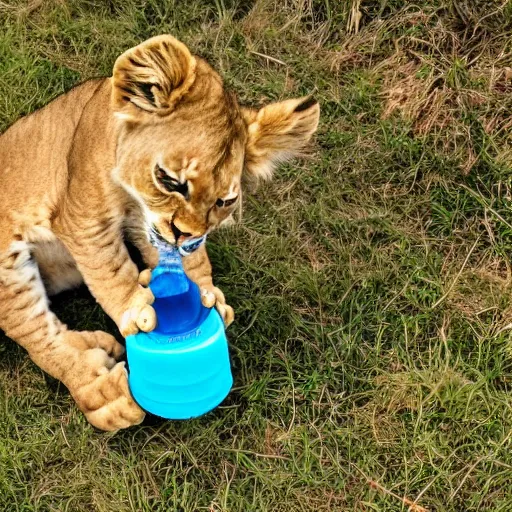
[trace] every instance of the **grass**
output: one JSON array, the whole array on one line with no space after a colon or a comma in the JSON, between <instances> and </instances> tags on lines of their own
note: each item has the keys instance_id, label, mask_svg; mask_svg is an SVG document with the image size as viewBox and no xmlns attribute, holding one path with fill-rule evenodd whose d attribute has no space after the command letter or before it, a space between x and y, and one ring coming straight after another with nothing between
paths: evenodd
<instances>
[{"instance_id":1,"label":"grass","mask_svg":"<svg viewBox=\"0 0 512 512\"><path fill-rule=\"evenodd\" d=\"M169 31L218 68L242 102L254 105L315 91L322 107L321 125L311 158L281 168L274 181L246 199L243 223L212 236L210 250L218 283L238 314L229 332L236 387L222 407L202 418L187 422L148 421L145 425L110 435L93 430L75 408L66 390L36 368L16 345L6 340L0 347L0 509L8 511L256 511L508 511L512 509L512 449L511 270L512 229L511 202L512 3L500 1L404 0L226 0L206 1L78 0L23 1L1 0L0 5L0 130L83 79L108 74L118 53L152 35ZM84 289L56 298L54 308L73 327L116 330Z\"/></svg>"}]
</instances>

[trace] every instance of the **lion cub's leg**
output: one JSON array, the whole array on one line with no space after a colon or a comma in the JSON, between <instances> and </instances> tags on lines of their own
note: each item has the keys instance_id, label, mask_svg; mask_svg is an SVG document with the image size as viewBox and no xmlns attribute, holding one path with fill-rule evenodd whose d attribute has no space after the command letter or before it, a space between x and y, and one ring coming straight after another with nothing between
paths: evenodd
<instances>
[{"instance_id":1,"label":"lion cub's leg","mask_svg":"<svg viewBox=\"0 0 512 512\"><path fill-rule=\"evenodd\" d=\"M102 332L77 332L68 330L49 309L47 298L39 270L25 242L15 242L0 255L0 329L26 349L33 361L45 371L65 384L81 409L92 424L104 430L116 430L142 421L144 413L134 402L129 392L124 364L114 362L123 351L123 347L111 336Z\"/></svg>"},{"instance_id":2,"label":"lion cub's leg","mask_svg":"<svg viewBox=\"0 0 512 512\"><path fill-rule=\"evenodd\" d=\"M144 276L150 276L151 270L155 268L158 264L159 259L159 255L158 251L151 243L143 220L143 216L139 209L131 207L126 215L123 229L128 239L138 250L146 267L144 274Z\"/></svg>"},{"instance_id":3,"label":"lion cub's leg","mask_svg":"<svg viewBox=\"0 0 512 512\"><path fill-rule=\"evenodd\" d=\"M147 285L146 272L141 279L137 267L130 257L124 242L120 217L108 212L102 212L91 206L89 216L79 215L75 211L67 212L56 223L58 234L76 262L88 288L107 314L115 321L124 337L136 333L140 330L147 331L153 330L156 324L156 314L151 305L155 299L151 290L142 285Z\"/></svg>"},{"instance_id":4,"label":"lion cub's leg","mask_svg":"<svg viewBox=\"0 0 512 512\"><path fill-rule=\"evenodd\" d=\"M57 239L35 243L32 254L37 263L47 294L51 296L61 292L78 286L83 283L83 278L78 269L72 257L63 244Z\"/></svg>"}]
</instances>

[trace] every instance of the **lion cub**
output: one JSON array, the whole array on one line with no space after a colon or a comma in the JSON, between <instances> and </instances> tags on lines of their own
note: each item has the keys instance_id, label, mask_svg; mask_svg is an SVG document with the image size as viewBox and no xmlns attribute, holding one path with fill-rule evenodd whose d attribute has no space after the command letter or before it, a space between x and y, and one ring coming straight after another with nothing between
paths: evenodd
<instances>
[{"instance_id":1,"label":"lion cub","mask_svg":"<svg viewBox=\"0 0 512 512\"><path fill-rule=\"evenodd\" d=\"M269 178L276 163L291 158L305 145L318 126L319 105L310 98L293 99L267 106L258 111L239 107L232 94L224 90L221 78L204 60L191 54L185 45L168 35L156 36L120 55L114 66L112 77L83 83L26 118L21 119L0 136L0 329L27 350L34 363L65 384L90 423L103 430L116 430L141 422L145 414L131 398L123 362L115 363L124 349L112 336L103 332L79 332L67 329L50 310L47 296L84 282L107 314L116 322L123 336L154 328L153 296L147 287L150 270L140 273L128 254L122 235L126 231L140 252L149 270L157 264L158 254L149 242L149 234L177 245L210 232L228 218L240 200L242 175L257 178ZM221 291L213 285L207 252L203 246L183 260L186 272L200 287L205 306L216 306L228 325L234 318Z\"/></svg>"}]
</instances>

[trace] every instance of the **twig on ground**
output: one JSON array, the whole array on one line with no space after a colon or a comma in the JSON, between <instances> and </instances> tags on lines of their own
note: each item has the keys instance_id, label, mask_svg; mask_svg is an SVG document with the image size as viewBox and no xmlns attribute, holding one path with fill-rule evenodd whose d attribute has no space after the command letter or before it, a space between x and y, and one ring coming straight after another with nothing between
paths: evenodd
<instances>
[{"instance_id":1,"label":"twig on ground","mask_svg":"<svg viewBox=\"0 0 512 512\"><path fill-rule=\"evenodd\" d=\"M276 58L256 51L250 50L249 49L249 53L259 56L271 61L282 65L286 66L288 65L284 62Z\"/></svg>"},{"instance_id":2,"label":"twig on ground","mask_svg":"<svg viewBox=\"0 0 512 512\"><path fill-rule=\"evenodd\" d=\"M429 512L428 510L420 505L415 501L411 500L405 496L401 496L386 488L382 485L376 481L366 475L359 467L354 464L351 464L366 480L370 487L382 492L383 493L399 500L405 505L409 507L407 512Z\"/></svg>"},{"instance_id":3,"label":"twig on ground","mask_svg":"<svg viewBox=\"0 0 512 512\"><path fill-rule=\"evenodd\" d=\"M387 489L377 482L373 480L369 479L368 482L371 487L376 489L384 493L402 501L402 502L409 507L409 512L428 512L427 509L419 505L415 502L404 496L402 497L391 491Z\"/></svg>"},{"instance_id":4,"label":"twig on ground","mask_svg":"<svg viewBox=\"0 0 512 512\"><path fill-rule=\"evenodd\" d=\"M459 271L448 288L445 294L439 299L434 304L430 309L435 309L439 305L446 299L459 279L467 264L471 255L479 242L481 237L479 236L472 246L467 255Z\"/></svg>"}]
</instances>

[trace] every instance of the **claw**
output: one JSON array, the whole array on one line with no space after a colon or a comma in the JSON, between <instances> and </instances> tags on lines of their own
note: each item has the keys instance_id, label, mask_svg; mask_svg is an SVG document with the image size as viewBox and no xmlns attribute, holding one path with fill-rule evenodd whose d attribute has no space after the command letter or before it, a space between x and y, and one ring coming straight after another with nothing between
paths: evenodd
<instances>
[{"instance_id":1,"label":"claw","mask_svg":"<svg viewBox=\"0 0 512 512\"><path fill-rule=\"evenodd\" d=\"M139 275L138 281L141 286L147 287L149 284L151 280L151 271L150 269L146 269L142 271L141 271Z\"/></svg>"},{"instance_id":2,"label":"claw","mask_svg":"<svg viewBox=\"0 0 512 512\"><path fill-rule=\"evenodd\" d=\"M232 307L226 304L226 301L223 293L220 289L216 287L210 288L201 288L201 298L202 304L206 307L210 308L214 306L217 310L221 316L226 328L234 321L234 311Z\"/></svg>"},{"instance_id":3,"label":"claw","mask_svg":"<svg viewBox=\"0 0 512 512\"><path fill-rule=\"evenodd\" d=\"M149 332L153 330L156 326L156 314L154 309L149 304L142 309L138 315L136 320L136 324L140 330L145 332Z\"/></svg>"},{"instance_id":4,"label":"claw","mask_svg":"<svg viewBox=\"0 0 512 512\"><path fill-rule=\"evenodd\" d=\"M131 307L126 311L122 315L119 327L121 334L125 337L135 334L140 330L147 332L152 331L156 326L156 314L151 305L154 301L154 297L150 289L141 287L131 299Z\"/></svg>"},{"instance_id":5,"label":"claw","mask_svg":"<svg viewBox=\"0 0 512 512\"><path fill-rule=\"evenodd\" d=\"M201 292L201 299L202 303L205 307L210 308L214 306L216 302L216 298L214 293L206 289L202 289Z\"/></svg>"}]
</instances>

